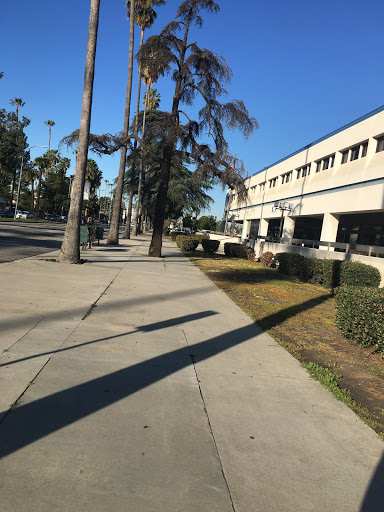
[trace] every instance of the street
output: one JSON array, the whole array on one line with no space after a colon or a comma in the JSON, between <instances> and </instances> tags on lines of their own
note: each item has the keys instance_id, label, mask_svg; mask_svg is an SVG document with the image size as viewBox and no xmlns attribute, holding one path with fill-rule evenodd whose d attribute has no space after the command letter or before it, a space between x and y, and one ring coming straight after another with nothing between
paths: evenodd
<instances>
[{"instance_id":1,"label":"street","mask_svg":"<svg viewBox=\"0 0 384 512\"><path fill-rule=\"evenodd\" d=\"M4 221L0 223L0 263L9 262L45 253L60 248L65 230L66 224L54 223L37 223L14 221L6 222Z\"/></svg>"}]
</instances>

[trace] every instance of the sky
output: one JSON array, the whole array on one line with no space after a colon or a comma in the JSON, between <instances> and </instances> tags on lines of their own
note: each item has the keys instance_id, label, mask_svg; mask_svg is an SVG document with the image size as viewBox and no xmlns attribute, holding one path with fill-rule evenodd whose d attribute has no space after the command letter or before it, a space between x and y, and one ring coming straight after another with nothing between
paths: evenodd
<instances>
[{"instance_id":1,"label":"sky","mask_svg":"<svg viewBox=\"0 0 384 512\"><path fill-rule=\"evenodd\" d=\"M243 161L248 174L253 174L296 150L384 104L384 61L382 56L384 44L384 0L300 0L264 2L253 0L219 0L220 14L203 14L204 22L202 29L192 29L190 40L224 57L234 73L224 101L242 99L250 114L257 119L260 127L246 142L239 133L226 132L230 151ZM0 108L11 109L9 101L17 96L26 103L20 112L32 121L26 130L30 146L48 145L48 128L43 122L49 119L56 123L52 130L51 148L56 148L62 138L78 128L80 119L90 0L67 0L63 3L53 0L0 0L0 69L5 75L0 81ZM114 133L122 131L128 66L129 24L126 18L125 0L101 0L91 131L95 133ZM157 9L158 19L145 36L156 34L175 17L179 1L168 0L166 5ZM111 181L118 176L119 157L118 153L101 158L88 154L97 161L105 179ZM155 85L161 97L160 109L169 111L171 107L173 82L165 75ZM225 195L218 184L209 192L215 202L208 213L222 219ZM131 116L136 104L137 68L134 73ZM73 159L68 175L75 172L74 154L61 147L61 154ZM31 158L38 157L45 149L31 148ZM193 118L198 108L185 107L189 116ZM136 27L135 43L138 48L139 31Z\"/></svg>"}]
</instances>

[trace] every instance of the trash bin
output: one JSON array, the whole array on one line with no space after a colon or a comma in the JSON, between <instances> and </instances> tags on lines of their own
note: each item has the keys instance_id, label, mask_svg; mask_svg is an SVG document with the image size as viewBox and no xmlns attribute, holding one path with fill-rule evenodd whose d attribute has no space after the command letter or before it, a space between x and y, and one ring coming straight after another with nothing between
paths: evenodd
<instances>
[{"instance_id":1,"label":"trash bin","mask_svg":"<svg viewBox=\"0 0 384 512\"><path fill-rule=\"evenodd\" d=\"M103 240L103 234L104 230L102 226L96 226L95 239L99 240L98 241L98 246L100 240Z\"/></svg>"}]
</instances>

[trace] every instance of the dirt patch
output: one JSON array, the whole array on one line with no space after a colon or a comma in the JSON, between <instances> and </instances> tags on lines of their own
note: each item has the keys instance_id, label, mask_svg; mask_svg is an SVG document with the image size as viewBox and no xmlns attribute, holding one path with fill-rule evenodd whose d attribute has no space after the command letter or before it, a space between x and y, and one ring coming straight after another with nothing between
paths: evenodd
<instances>
[{"instance_id":1,"label":"dirt patch","mask_svg":"<svg viewBox=\"0 0 384 512\"><path fill-rule=\"evenodd\" d=\"M259 325L301 362L306 363L313 362L342 376L339 387L349 390L354 401L358 404L357 413L377 432L384 432L384 360L381 354L372 353L370 349L358 346L344 338L335 324L335 302L331 291L318 286L300 282L278 273L276 269L264 268L260 263L231 259L220 256L199 256L189 257L201 270Z\"/></svg>"}]
</instances>

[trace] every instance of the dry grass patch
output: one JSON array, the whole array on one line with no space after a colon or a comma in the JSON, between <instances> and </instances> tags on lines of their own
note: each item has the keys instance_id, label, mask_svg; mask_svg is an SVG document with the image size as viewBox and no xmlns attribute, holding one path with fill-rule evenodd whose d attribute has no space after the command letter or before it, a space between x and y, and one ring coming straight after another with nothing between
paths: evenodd
<instances>
[{"instance_id":1,"label":"dry grass patch","mask_svg":"<svg viewBox=\"0 0 384 512\"><path fill-rule=\"evenodd\" d=\"M227 258L221 255L205 255L201 253L196 255L189 255L192 262L200 269L261 327L296 358L305 365L313 364L330 371L337 369L337 387L344 392L335 392L333 385L328 388L340 399L349 396L344 401L368 424L379 433L384 431L384 361L380 355L371 353L368 349L355 345L344 338L335 324L335 302L331 291L318 286L300 282L290 277L282 275L275 269L262 267L262 264L245 260Z\"/></svg>"}]
</instances>

